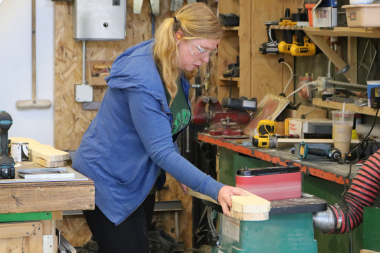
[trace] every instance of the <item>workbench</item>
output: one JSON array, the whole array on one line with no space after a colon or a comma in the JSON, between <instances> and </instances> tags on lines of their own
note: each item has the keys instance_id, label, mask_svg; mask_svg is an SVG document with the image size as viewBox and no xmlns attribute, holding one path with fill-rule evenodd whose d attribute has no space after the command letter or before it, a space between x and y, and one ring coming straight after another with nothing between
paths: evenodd
<instances>
[{"instance_id":1,"label":"workbench","mask_svg":"<svg viewBox=\"0 0 380 253\"><path fill-rule=\"evenodd\" d=\"M85 180L77 181L41 182L34 182L24 183L16 182L22 180L17 174L17 169L42 168L42 167L32 162L16 163L16 176L15 180L9 179L0 179L0 252L19 253L44 253L57 252L58 241L56 234L55 220L62 220L62 212L72 210L83 210L94 209L95 205L95 189L93 181L87 178Z\"/></svg>"},{"instance_id":2,"label":"workbench","mask_svg":"<svg viewBox=\"0 0 380 253\"><path fill-rule=\"evenodd\" d=\"M303 174L302 185L302 192L314 195L327 201L329 205L340 203L342 199L341 195L344 190L344 183L349 184L359 170L360 166L353 165L351 173L349 176L349 165L343 165L335 163L324 163L330 162L327 158L300 160L296 159L289 149L282 150L253 147L240 144L251 139L225 139L208 135L209 134L198 133L198 140L218 146L219 162L219 167L218 180L223 183L232 186L236 185L235 177L238 169L246 167L251 168L267 167L279 165L286 166L288 162L292 162L294 166L299 166ZM342 253L349 252L348 243L348 234L339 235L331 234L324 234L315 228L314 236L318 244L318 252L329 253ZM354 252L358 252L362 249L363 241L363 225L361 225L352 232L352 236L354 247ZM374 207L380 207L379 197L375 202Z\"/></svg>"}]
</instances>

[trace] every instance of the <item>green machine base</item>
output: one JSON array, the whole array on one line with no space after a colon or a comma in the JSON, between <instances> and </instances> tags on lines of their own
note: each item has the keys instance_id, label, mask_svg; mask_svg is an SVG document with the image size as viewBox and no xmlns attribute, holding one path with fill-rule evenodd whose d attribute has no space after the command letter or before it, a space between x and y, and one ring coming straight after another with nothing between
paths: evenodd
<instances>
[{"instance_id":1,"label":"green machine base","mask_svg":"<svg viewBox=\"0 0 380 253\"><path fill-rule=\"evenodd\" d=\"M220 247L213 247L212 253L235 253L239 252L250 253L262 253L266 252L287 253L317 253L317 243L314 239L314 235L312 213L295 214L279 215L270 216L269 220L263 221L239 221L228 217L222 214L220 218L219 229L220 243Z\"/></svg>"}]
</instances>

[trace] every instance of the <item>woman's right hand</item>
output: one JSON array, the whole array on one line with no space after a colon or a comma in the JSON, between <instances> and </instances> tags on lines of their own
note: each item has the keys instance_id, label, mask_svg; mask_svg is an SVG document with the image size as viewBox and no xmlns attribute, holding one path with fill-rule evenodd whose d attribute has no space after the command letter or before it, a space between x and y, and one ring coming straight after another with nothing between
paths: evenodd
<instances>
[{"instance_id":1,"label":"woman's right hand","mask_svg":"<svg viewBox=\"0 0 380 253\"><path fill-rule=\"evenodd\" d=\"M235 187L227 186L223 186L220 190L218 196L218 201L222 208L224 214L230 217L231 216L230 209L232 205L232 201L231 196L236 195L243 196L247 196L248 194L241 189Z\"/></svg>"}]
</instances>

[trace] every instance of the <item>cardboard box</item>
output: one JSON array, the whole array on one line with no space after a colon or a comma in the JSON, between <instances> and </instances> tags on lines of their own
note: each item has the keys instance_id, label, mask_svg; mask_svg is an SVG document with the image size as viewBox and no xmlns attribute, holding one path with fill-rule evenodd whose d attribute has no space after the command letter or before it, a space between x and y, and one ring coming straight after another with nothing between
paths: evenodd
<instances>
[{"instance_id":1,"label":"cardboard box","mask_svg":"<svg viewBox=\"0 0 380 253\"><path fill-rule=\"evenodd\" d=\"M304 134L307 133L311 133L328 134L332 133L332 120L326 119L318 119L314 118L316 119L287 119L285 122L285 133L286 135L290 134L297 135L301 138L305 138Z\"/></svg>"},{"instance_id":2,"label":"cardboard box","mask_svg":"<svg viewBox=\"0 0 380 253\"><path fill-rule=\"evenodd\" d=\"M313 14L313 26L316 27L336 27L337 25L337 8L327 7L322 7L320 8L316 8Z\"/></svg>"}]
</instances>

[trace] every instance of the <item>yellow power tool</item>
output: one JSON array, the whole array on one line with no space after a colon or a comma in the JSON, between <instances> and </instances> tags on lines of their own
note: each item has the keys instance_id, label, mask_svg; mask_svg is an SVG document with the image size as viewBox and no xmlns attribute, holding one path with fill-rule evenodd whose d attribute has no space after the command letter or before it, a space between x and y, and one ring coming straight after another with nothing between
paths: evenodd
<instances>
[{"instance_id":1,"label":"yellow power tool","mask_svg":"<svg viewBox=\"0 0 380 253\"><path fill-rule=\"evenodd\" d=\"M259 135L263 135L268 134L272 135L276 132L277 124L275 121L269 120L260 120L257 127L257 133L258 131Z\"/></svg>"},{"instance_id":2,"label":"yellow power tool","mask_svg":"<svg viewBox=\"0 0 380 253\"><path fill-rule=\"evenodd\" d=\"M277 137L269 134L264 134L266 135L257 135L252 138L252 142L253 146L269 148L275 148L277 144Z\"/></svg>"},{"instance_id":3,"label":"yellow power tool","mask_svg":"<svg viewBox=\"0 0 380 253\"><path fill-rule=\"evenodd\" d=\"M315 55L316 51L316 47L314 43L309 42L309 39L303 31L300 30L296 30L296 35L293 35L293 43L290 49L290 51L291 55L296 56L311 56Z\"/></svg>"},{"instance_id":4,"label":"yellow power tool","mask_svg":"<svg viewBox=\"0 0 380 253\"><path fill-rule=\"evenodd\" d=\"M252 139L252 144L255 146L260 147L271 148L276 147L277 142L277 138L275 136L271 136L276 132L276 129L277 125L275 121L269 120L260 120L257 127L257 133L258 131L259 135L255 135Z\"/></svg>"}]
</instances>

